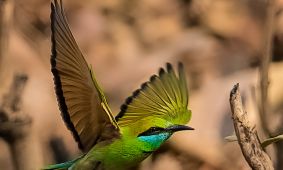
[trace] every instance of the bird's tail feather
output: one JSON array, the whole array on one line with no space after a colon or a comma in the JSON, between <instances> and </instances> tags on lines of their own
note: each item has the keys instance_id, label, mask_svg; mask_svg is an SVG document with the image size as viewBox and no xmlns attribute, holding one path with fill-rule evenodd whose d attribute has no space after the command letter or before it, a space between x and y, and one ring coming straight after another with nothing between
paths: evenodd
<instances>
[{"instance_id":1,"label":"bird's tail feather","mask_svg":"<svg viewBox=\"0 0 283 170\"><path fill-rule=\"evenodd\" d=\"M81 159L79 158L77 159L76 159L66 162L58 164L50 165L47 166L42 169L43 170L68 170L68 168L69 168L79 159Z\"/></svg>"},{"instance_id":2,"label":"bird's tail feather","mask_svg":"<svg viewBox=\"0 0 283 170\"><path fill-rule=\"evenodd\" d=\"M49 166L43 168L42 170L68 170L68 168L72 166L73 163L67 162L63 163L51 165L47 165Z\"/></svg>"}]
</instances>

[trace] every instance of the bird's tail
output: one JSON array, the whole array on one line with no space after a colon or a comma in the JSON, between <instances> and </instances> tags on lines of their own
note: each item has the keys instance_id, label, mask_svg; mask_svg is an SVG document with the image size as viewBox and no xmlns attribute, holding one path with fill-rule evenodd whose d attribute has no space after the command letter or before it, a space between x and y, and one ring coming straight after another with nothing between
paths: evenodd
<instances>
[{"instance_id":1,"label":"bird's tail","mask_svg":"<svg viewBox=\"0 0 283 170\"><path fill-rule=\"evenodd\" d=\"M72 163L66 162L64 163L57 164L51 165L49 165L43 168L42 170L68 170L68 168L72 166Z\"/></svg>"},{"instance_id":2,"label":"bird's tail","mask_svg":"<svg viewBox=\"0 0 283 170\"><path fill-rule=\"evenodd\" d=\"M58 164L50 165L47 166L42 169L43 170L68 170L68 168L69 168L80 158L76 159L66 162Z\"/></svg>"}]
</instances>

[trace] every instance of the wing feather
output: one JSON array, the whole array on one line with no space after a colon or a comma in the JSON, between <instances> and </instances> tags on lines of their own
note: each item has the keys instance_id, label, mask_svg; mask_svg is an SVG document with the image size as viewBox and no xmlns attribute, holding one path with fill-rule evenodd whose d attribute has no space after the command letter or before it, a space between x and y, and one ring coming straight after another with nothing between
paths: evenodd
<instances>
[{"instance_id":1,"label":"wing feather","mask_svg":"<svg viewBox=\"0 0 283 170\"><path fill-rule=\"evenodd\" d=\"M187 109L188 103L188 93L186 81L184 71L182 64L178 64L178 77L175 73L172 65L168 63L166 69L161 68L159 72L159 76L155 75L151 77L149 82L142 84L140 89L136 90L133 95L126 99L125 103L121 107L121 111L115 118L118 124L122 131L127 131L131 134L136 135L153 126L165 126L169 124L183 124L187 123L190 119L191 115L191 111Z\"/></svg>"},{"instance_id":2,"label":"wing feather","mask_svg":"<svg viewBox=\"0 0 283 170\"><path fill-rule=\"evenodd\" d=\"M62 0L59 4L57 0L51 3L51 16L52 42L51 69L54 77L55 89L62 116L67 126L71 131L76 141L78 142L79 148L86 152L99 140L101 140L101 137L106 130L108 134L110 132L117 133L118 131L118 126L112 114L102 90L99 86L95 78L92 70L88 65L77 45L67 23L62 6ZM113 130L105 129L106 126L111 128ZM111 124L111 127L106 125Z\"/></svg>"}]
</instances>

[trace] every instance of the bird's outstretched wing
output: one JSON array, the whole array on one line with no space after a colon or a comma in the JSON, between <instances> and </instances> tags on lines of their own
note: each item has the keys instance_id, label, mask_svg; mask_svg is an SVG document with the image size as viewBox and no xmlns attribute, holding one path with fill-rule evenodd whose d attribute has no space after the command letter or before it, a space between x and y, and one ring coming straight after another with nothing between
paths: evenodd
<instances>
[{"instance_id":1,"label":"bird's outstretched wing","mask_svg":"<svg viewBox=\"0 0 283 170\"><path fill-rule=\"evenodd\" d=\"M178 77L175 73L173 68L171 64L167 63L167 71L161 68L158 75L153 75L148 82L141 85L141 88L135 91L132 96L128 97L125 102L121 107L121 111L115 118L120 128L123 133L129 133L133 135L137 135L142 132L146 130L150 127L155 126L165 127L169 124L186 124L190 119L191 115L191 111L187 109L188 103L188 93L186 81L183 66L180 62L178 65Z\"/></svg>"},{"instance_id":2,"label":"bird's outstretched wing","mask_svg":"<svg viewBox=\"0 0 283 170\"><path fill-rule=\"evenodd\" d=\"M118 126L112 114L104 95L95 78L92 70L88 65L81 52L70 30L63 10L62 1L59 2L55 0L51 4L51 26L52 34L51 38L52 44L52 51L51 60L52 72L54 77L55 89L60 109L64 120L69 129L71 130L76 141L78 142L79 148L86 152L99 140L102 134L106 131L111 133L118 132Z\"/></svg>"}]
</instances>

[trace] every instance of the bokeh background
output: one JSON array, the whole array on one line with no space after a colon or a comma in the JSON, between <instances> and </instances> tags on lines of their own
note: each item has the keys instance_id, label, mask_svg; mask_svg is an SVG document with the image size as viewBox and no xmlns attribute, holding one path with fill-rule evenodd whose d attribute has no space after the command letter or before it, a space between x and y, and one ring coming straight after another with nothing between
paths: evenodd
<instances>
[{"instance_id":1,"label":"bokeh background","mask_svg":"<svg viewBox=\"0 0 283 170\"><path fill-rule=\"evenodd\" d=\"M237 142L228 142L223 139L234 133L229 102L229 94L234 84L239 83L245 106L252 124L256 124L260 139L265 139L266 135L262 131L258 110L259 67L261 60L265 34L266 20L266 6L265 1L259 0L84 0L64 0L64 7L72 31L80 47L88 62L92 64L98 80L104 89L114 113L118 113L120 106L128 96L152 75L157 73L160 67L164 67L167 61L176 66L179 60L185 65L190 95L189 106L193 113L192 119L189 125L195 128L193 132L181 132L175 135L155 154L142 163L139 169L144 170L219 170L245 170L249 168L242 155ZM0 4L1 47L0 66L0 104L8 91L15 73L24 73L29 77L23 92L21 110L33 119L29 131L32 137L29 144L33 149L26 156L34 162L33 169L38 169L44 165L68 160L80 155L77 145L61 119L59 110L57 106L50 66L50 0L2 0ZM273 41L274 45L272 61L270 65L269 76L270 74L268 123L274 135L283 132L283 45L283 0L277 0L275 7L275 17L273 26L274 34ZM14 170L13 159L8 143L0 138L0 170ZM267 151L278 170L283 170L283 142L268 146Z\"/></svg>"}]
</instances>

